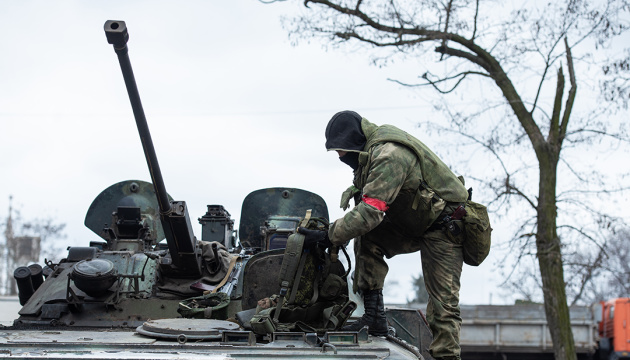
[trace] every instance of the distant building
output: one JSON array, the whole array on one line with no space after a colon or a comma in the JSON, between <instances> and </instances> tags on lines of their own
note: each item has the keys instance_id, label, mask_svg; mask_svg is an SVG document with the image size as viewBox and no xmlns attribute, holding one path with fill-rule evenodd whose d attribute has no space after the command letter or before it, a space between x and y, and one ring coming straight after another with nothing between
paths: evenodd
<instances>
[{"instance_id":1,"label":"distant building","mask_svg":"<svg viewBox=\"0 0 630 360\"><path fill-rule=\"evenodd\" d=\"M13 273L16 268L20 266L25 266L39 261L41 237L22 236L18 237L7 238L7 262L6 270L7 288L5 294L8 295L17 295L17 290L16 283L13 278Z\"/></svg>"},{"instance_id":2,"label":"distant building","mask_svg":"<svg viewBox=\"0 0 630 360\"><path fill-rule=\"evenodd\" d=\"M13 230L12 213L12 208L10 204L9 209L9 213L6 224L5 233L5 245L3 250L0 254L0 259L4 256L4 275L2 278L4 285L0 290L5 295L17 295L17 288L16 283L13 277L13 273L16 268L20 266L26 266L32 263L38 262L41 249L41 238L32 236L14 236Z\"/></svg>"}]
</instances>

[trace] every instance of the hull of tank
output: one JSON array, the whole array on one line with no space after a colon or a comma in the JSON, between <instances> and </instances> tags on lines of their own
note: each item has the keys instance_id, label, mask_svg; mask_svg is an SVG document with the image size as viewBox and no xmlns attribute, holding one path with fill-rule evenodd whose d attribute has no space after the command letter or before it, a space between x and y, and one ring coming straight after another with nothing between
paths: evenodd
<instances>
[{"instance_id":1,"label":"hull of tank","mask_svg":"<svg viewBox=\"0 0 630 360\"><path fill-rule=\"evenodd\" d=\"M179 340L160 340L141 335L134 331L116 330L101 331L81 330L0 330L0 359L7 359L180 359L315 359L319 358L334 359L420 359L418 357L398 344L381 337L371 337L354 345L310 345L308 340L298 339L275 340L267 343L239 344L226 343L220 340L212 341L195 341L180 337Z\"/></svg>"}]
</instances>

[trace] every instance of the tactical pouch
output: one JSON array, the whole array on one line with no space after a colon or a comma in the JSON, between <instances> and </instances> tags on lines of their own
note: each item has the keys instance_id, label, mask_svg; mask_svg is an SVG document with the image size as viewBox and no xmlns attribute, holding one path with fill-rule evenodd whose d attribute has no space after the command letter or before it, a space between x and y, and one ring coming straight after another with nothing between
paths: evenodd
<instances>
[{"instance_id":1,"label":"tactical pouch","mask_svg":"<svg viewBox=\"0 0 630 360\"><path fill-rule=\"evenodd\" d=\"M263 311L253 316L250 321L251 327L254 333L262 335L265 334L270 334L276 331L276 327L272 317L271 311Z\"/></svg>"},{"instance_id":2,"label":"tactical pouch","mask_svg":"<svg viewBox=\"0 0 630 360\"><path fill-rule=\"evenodd\" d=\"M322 285L319 294L319 298L323 300L333 300L344 294L344 292L347 288L347 284L340 276L331 273L327 276Z\"/></svg>"},{"instance_id":3,"label":"tactical pouch","mask_svg":"<svg viewBox=\"0 0 630 360\"><path fill-rule=\"evenodd\" d=\"M442 199L430 188L422 185L414 191L401 191L398 196L390 206L387 212L389 220L400 229L406 235L410 237L417 237L422 236L438 217L446 206L446 202Z\"/></svg>"},{"instance_id":4,"label":"tactical pouch","mask_svg":"<svg viewBox=\"0 0 630 360\"><path fill-rule=\"evenodd\" d=\"M357 304L350 300L342 305L337 305L328 308L323 311L324 318L327 320L326 325L326 330L337 330L341 328L357 307Z\"/></svg>"},{"instance_id":5,"label":"tactical pouch","mask_svg":"<svg viewBox=\"0 0 630 360\"><path fill-rule=\"evenodd\" d=\"M442 199L430 188L423 183L417 190L412 203L412 209L419 215L418 217L424 222L421 226L424 232L438 217L444 209L447 203Z\"/></svg>"},{"instance_id":6,"label":"tactical pouch","mask_svg":"<svg viewBox=\"0 0 630 360\"><path fill-rule=\"evenodd\" d=\"M466 203L466 214L462 219L465 225L464 228L465 239L463 243L463 255L465 263L472 266L477 266L482 263L489 253L491 244L491 228L487 209L484 205L468 200Z\"/></svg>"}]
</instances>

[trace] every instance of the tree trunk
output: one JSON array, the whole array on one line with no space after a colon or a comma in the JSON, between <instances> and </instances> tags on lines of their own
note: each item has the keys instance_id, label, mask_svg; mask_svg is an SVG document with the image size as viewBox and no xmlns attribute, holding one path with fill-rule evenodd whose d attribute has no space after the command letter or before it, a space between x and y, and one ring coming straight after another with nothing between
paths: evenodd
<instances>
[{"instance_id":1,"label":"tree trunk","mask_svg":"<svg viewBox=\"0 0 630 360\"><path fill-rule=\"evenodd\" d=\"M536 237L537 254L542 281L546 317L554 347L555 360L576 360L577 358L570 322L569 308L567 304L560 241L557 235L556 226L557 213L556 200L557 166L560 151L547 144L544 150L538 152L538 157L540 169L539 198L537 211L538 215L538 229Z\"/></svg>"}]
</instances>

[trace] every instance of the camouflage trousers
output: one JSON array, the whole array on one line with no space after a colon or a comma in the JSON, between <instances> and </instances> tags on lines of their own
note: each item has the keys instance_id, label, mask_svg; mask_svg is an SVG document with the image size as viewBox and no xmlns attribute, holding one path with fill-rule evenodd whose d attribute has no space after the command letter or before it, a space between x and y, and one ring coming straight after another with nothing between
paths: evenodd
<instances>
[{"instance_id":1,"label":"camouflage trousers","mask_svg":"<svg viewBox=\"0 0 630 360\"><path fill-rule=\"evenodd\" d=\"M430 350L434 358L451 357L459 360L460 354L459 337L462 319L460 314L459 301L460 280L463 263L463 255L462 248L463 234L455 236L443 229L425 232L422 237L408 237L388 220L386 219L375 229L355 240L356 269L354 277L355 289L370 290L383 288L388 267L383 257L390 258L396 255L420 251L422 268L426 289L429 295L426 317L433 335L433 341Z\"/></svg>"}]
</instances>

